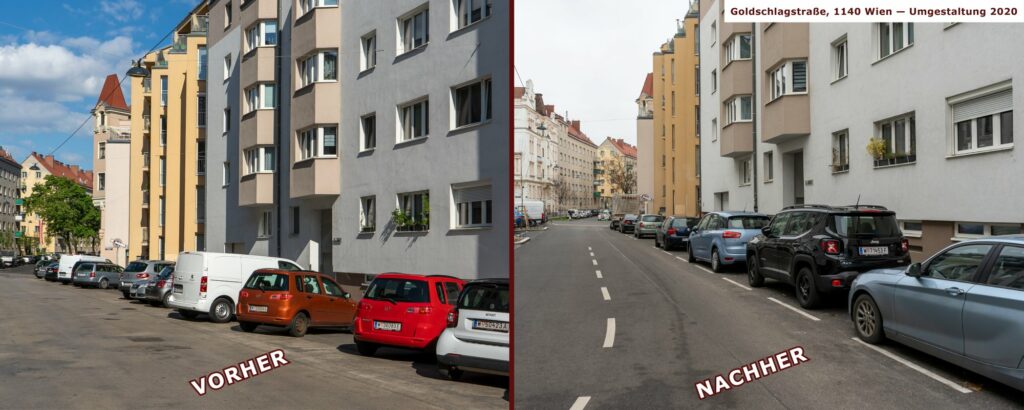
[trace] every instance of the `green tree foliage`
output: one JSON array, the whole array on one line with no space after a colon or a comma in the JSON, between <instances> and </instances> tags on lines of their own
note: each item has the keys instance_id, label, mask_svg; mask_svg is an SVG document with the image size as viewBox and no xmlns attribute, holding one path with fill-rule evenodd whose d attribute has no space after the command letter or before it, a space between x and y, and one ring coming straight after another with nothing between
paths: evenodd
<instances>
[{"instance_id":1,"label":"green tree foliage","mask_svg":"<svg viewBox=\"0 0 1024 410\"><path fill-rule=\"evenodd\" d=\"M100 211L93 205L91 196L85 189L69 179L51 175L46 177L43 184L37 184L33 189L33 194L24 200L26 211L38 215L46 224L47 237L60 237L71 249L72 253L78 253L77 244L81 241L87 241L97 237L100 226Z\"/></svg>"}]
</instances>

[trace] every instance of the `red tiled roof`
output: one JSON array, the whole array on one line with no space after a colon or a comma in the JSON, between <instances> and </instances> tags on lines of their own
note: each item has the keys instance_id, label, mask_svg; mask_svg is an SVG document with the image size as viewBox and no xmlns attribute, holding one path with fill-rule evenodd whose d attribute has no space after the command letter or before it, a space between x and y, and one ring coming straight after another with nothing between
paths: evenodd
<instances>
[{"instance_id":1,"label":"red tiled roof","mask_svg":"<svg viewBox=\"0 0 1024 410\"><path fill-rule=\"evenodd\" d=\"M106 78L98 99L96 104L102 102L111 107L127 111L129 109L127 105L118 80L116 74L109 74Z\"/></svg>"},{"instance_id":2,"label":"red tiled roof","mask_svg":"<svg viewBox=\"0 0 1024 410\"><path fill-rule=\"evenodd\" d=\"M637 148L627 143L622 139L614 139L610 137L607 137L609 141L611 141L613 145L618 150L624 155L635 159L637 156Z\"/></svg>"},{"instance_id":3,"label":"red tiled roof","mask_svg":"<svg viewBox=\"0 0 1024 410\"><path fill-rule=\"evenodd\" d=\"M31 155L33 157L53 175L69 179L77 183L81 186L91 191L93 187L93 172L81 169L76 165L71 165L63 163L57 160L51 155L43 156L33 151Z\"/></svg>"},{"instance_id":4,"label":"red tiled roof","mask_svg":"<svg viewBox=\"0 0 1024 410\"><path fill-rule=\"evenodd\" d=\"M18 164L18 162L13 159L9 152L1 147L0 148L0 160L4 160L10 162L14 164Z\"/></svg>"},{"instance_id":5,"label":"red tiled roof","mask_svg":"<svg viewBox=\"0 0 1024 410\"><path fill-rule=\"evenodd\" d=\"M645 80L641 93L643 95L645 94L653 97L653 73L648 73Z\"/></svg>"},{"instance_id":6,"label":"red tiled roof","mask_svg":"<svg viewBox=\"0 0 1024 410\"><path fill-rule=\"evenodd\" d=\"M580 130L580 121L575 120L568 123L568 135L573 138L589 146L596 148L598 146Z\"/></svg>"}]
</instances>

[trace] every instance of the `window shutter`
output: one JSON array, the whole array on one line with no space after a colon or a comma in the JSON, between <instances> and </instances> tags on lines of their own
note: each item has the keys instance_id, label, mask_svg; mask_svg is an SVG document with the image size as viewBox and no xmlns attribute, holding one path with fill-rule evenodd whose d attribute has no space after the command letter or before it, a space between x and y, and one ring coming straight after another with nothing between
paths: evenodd
<instances>
[{"instance_id":1,"label":"window shutter","mask_svg":"<svg viewBox=\"0 0 1024 410\"><path fill-rule=\"evenodd\" d=\"M491 199L491 186L482 186L480 187L475 187L459 189L454 192L454 198L456 203L462 203L480 201L486 201Z\"/></svg>"},{"instance_id":2,"label":"window shutter","mask_svg":"<svg viewBox=\"0 0 1024 410\"><path fill-rule=\"evenodd\" d=\"M1012 109L1012 90L1005 90L960 103L953 106L953 119L954 123L982 116L1008 111Z\"/></svg>"}]
</instances>

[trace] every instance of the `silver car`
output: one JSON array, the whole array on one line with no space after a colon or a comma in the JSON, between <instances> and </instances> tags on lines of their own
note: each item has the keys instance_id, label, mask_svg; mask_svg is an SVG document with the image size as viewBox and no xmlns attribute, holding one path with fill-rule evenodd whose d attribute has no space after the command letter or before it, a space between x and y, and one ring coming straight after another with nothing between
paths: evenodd
<instances>
[{"instance_id":1,"label":"silver car","mask_svg":"<svg viewBox=\"0 0 1024 410\"><path fill-rule=\"evenodd\" d=\"M636 222L637 224L634 230L634 238L641 238L648 235L653 236L657 236L657 231L664 220L664 216L653 214L645 214L640 216Z\"/></svg>"},{"instance_id":2,"label":"silver car","mask_svg":"<svg viewBox=\"0 0 1024 410\"><path fill-rule=\"evenodd\" d=\"M121 276L119 282L119 287L125 299L133 299L133 286L136 284L145 284L149 279L158 275L165 267L174 265L175 262L159 260L138 260L128 264Z\"/></svg>"},{"instance_id":3,"label":"silver car","mask_svg":"<svg viewBox=\"0 0 1024 410\"><path fill-rule=\"evenodd\" d=\"M86 262L78 264L76 268L72 273L72 283L78 286L82 286L97 287L101 289L106 289L117 282L124 269L119 266L111 263L95 262Z\"/></svg>"},{"instance_id":4,"label":"silver car","mask_svg":"<svg viewBox=\"0 0 1024 410\"><path fill-rule=\"evenodd\" d=\"M157 276L150 279L143 285L139 286L138 291L147 302L153 306L158 306L169 307L167 302L173 288L172 282L174 269L173 265L164 268Z\"/></svg>"},{"instance_id":5,"label":"silver car","mask_svg":"<svg viewBox=\"0 0 1024 410\"><path fill-rule=\"evenodd\" d=\"M905 268L877 269L859 275L853 283L849 298L849 313L859 338L869 343L879 343L888 338L1024 391L1024 342L1024 268L1024 234L970 240L951 245L925 261Z\"/></svg>"}]
</instances>

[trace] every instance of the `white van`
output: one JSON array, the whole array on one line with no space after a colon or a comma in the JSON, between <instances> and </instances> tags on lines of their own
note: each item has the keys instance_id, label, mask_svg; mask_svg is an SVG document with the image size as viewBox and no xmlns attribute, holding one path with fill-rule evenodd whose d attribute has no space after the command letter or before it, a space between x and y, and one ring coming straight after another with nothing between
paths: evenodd
<instances>
[{"instance_id":1,"label":"white van","mask_svg":"<svg viewBox=\"0 0 1024 410\"><path fill-rule=\"evenodd\" d=\"M63 284L67 284L72 282L71 272L74 266L77 262L104 262L111 263L108 259L99 256L83 255L61 255L59 261L57 277L57 281Z\"/></svg>"},{"instance_id":2,"label":"white van","mask_svg":"<svg viewBox=\"0 0 1024 410\"><path fill-rule=\"evenodd\" d=\"M544 202L539 200L526 200L524 201L517 201L515 205L528 217L530 226L545 223L547 220L545 210Z\"/></svg>"},{"instance_id":3,"label":"white van","mask_svg":"<svg viewBox=\"0 0 1024 410\"><path fill-rule=\"evenodd\" d=\"M169 307L177 309L184 318L193 319L200 313L208 313L212 322L225 323L233 317L236 301L244 283L255 270L261 269L304 270L295 262L287 259L253 255L204 252L181 252L178 257L173 277L173 290L168 302Z\"/></svg>"}]
</instances>

